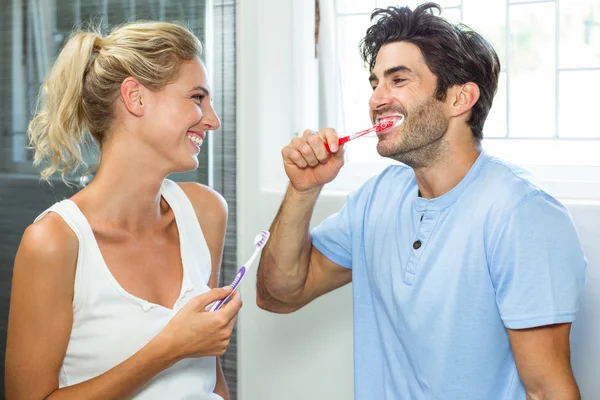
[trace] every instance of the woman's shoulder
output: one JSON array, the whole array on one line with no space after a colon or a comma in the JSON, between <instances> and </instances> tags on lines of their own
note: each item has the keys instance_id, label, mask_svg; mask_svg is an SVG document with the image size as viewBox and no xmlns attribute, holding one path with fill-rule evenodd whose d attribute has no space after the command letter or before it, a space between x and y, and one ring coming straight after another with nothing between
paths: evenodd
<instances>
[{"instance_id":1,"label":"woman's shoulder","mask_svg":"<svg viewBox=\"0 0 600 400\"><path fill-rule=\"evenodd\" d=\"M215 287L217 283L217 279L224 243L227 226L228 214L227 204L223 196L210 187L194 182L186 182L182 183L178 183L192 203L194 209L201 229L207 245L211 254L211 258L213 263L211 276L209 283L209 287Z\"/></svg>"},{"instance_id":2,"label":"woman's shoulder","mask_svg":"<svg viewBox=\"0 0 600 400\"><path fill-rule=\"evenodd\" d=\"M37 277L44 280L58 276L62 277L75 275L79 246L78 238L61 216L54 212L50 212L27 227L22 237L15 262L15 269L26 270L28 275L32 278Z\"/></svg>"},{"instance_id":3,"label":"woman's shoulder","mask_svg":"<svg viewBox=\"0 0 600 400\"><path fill-rule=\"evenodd\" d=\"M79 243L76 235L63 218L58 213L52 212L48 213L27 227L22 238L22 243L34 245L41 254L47 253L50 255L57 252L77 252Z\"/></svg>"},{"instance_id":4,"label":"woman's shoulder","mask_svg":"<svg viewBox=\"0 0 600 400\"><path fill-rule=\"evenodd\" d=\"M206 214L210 214L223 217L227 215L228 209L227 202L221 194L208 186L195 182L178 182L177 184L180 186L192 204L198 217L201 218Z\"/></svg>"}]
</instances>

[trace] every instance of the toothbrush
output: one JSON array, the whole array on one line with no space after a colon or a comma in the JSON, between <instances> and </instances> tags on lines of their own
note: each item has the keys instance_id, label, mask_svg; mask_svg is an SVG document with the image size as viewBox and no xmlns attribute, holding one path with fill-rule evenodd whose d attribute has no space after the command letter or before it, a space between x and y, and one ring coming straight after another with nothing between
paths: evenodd
<instances>
[{"instance_id":1,"label":"toothbrush","mask_svg":"<svg viewBox=\"0 0 600 400\"><path fill-rule=\"evenodd\" d=\"M366 130L355 133L349 135L338 139L338 144L342 145L347 142L355 139L370 133L377 133L389 128L394 127L400 126L404 120L404 116L402 115L396 121L388 120L383 121ZM325 144L326 149L329 153L331 151L327 142Z\"/></svg>"},{"instance_id":2,"label":"toothbrush","mask_svg":"<svg viewBox=\"0 0 600 400\"><path fill-rule=\"evenodd\" d=\"M210 312L217 311L234 292L235 292L246 273L249 268L254 261L260 251L265 245L270 235L269 231L262 231L255 237L254 242L256 248L254 252L250 258L239 270L231 284L232 290L230 294L225 298L213 304L209 311Z\"/></svg>"}]
</instances>

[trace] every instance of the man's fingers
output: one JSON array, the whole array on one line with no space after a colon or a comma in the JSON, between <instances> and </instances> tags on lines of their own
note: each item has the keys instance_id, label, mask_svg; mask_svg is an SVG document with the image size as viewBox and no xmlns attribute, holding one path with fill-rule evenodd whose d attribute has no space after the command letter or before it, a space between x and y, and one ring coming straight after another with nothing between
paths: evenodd
<instances>
[{"instance_id":1,"label":"man's fingers","mask_svg":"<svg viewBox=\"0 0 600 400\"><path fill-rule=\"evenodd\" d=\"M308 164L300 152L296 150L290 146L286 146L286 148L284 148L284 152L286 152L286 158L288 159L300 168L305 168L309 165Z\"/></svg>"},{"instance_id":2,"label":"man's fingers","mask_svg":"<svg viewBox=\"0 0 600 400\"><path fill-rule=\"evenodd\" d=\"M322 136L328 145L331 152L331 153L335 153L338 151L339 147L339 138L336 131L333 129L328 128L322 130Z\"/></svg>"},{"instance_id":3,"label":"man's fingers","mask_svg":"<svg viewBox=\"0 0 600 400\"><path fill-rule=\"evenodd\" d=\"M332 153L337 154L340 147L338 143L339 138L334 128L325 128L318 131L304 130L302 137L297 137L293 138L289 145L285 146L282 150L282 155L284 159L290 161L300 168L305 168L308 166L314 167L322 163L326 163L329 159Z\"/></svg>"},{"instance_id":4,"label":"man's fingers","mask_svg":"<svg viewBox=\"0 0 600 400\"><path fill-rule=\"evenodd\" d=\"M306 138L296 138L292 140L292 144L296 149L296 150L300 152L302 156L310 166L315 166L319 164L319 161L311 144L308 139L315 139L320 141L319 137L314 134Z\"/></svg>"},{"instance_id":5,"label":"man's fingers","mask_svg":"<svg viewBox=\"0 0 600 400\"><path fill-rule=\"evenodd\" d=\"M308 143L312 149L317 161L321 163L325 163L329 159L330 155L325 146L325 140L321 134L316 134L306 139Z\"/></svg>"}]
</instances>

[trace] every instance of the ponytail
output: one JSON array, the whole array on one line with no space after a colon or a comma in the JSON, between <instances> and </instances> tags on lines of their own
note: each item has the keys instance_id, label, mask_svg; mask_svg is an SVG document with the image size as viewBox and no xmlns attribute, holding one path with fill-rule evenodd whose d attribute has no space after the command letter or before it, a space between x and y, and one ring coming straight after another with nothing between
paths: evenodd
<instances>
[{"instance_id":1,"label":"ponytail","mask_svg":"<svg viewBox=\"0 0 600 400\"><path fill-rule=\"evenodd\" d=\"M41 179L48 180L52 174L59 171L64 181L66 173L86 165L82 153L82 145L86 140L86 136L89 131L89 121L86 120L82 105L83 99L84 78L95 58L101 43L102 38L97 32L79 32L70 37L60 53L48 76L43 84L38 103L37 113L30 123L28 129L28 135L31 147L35 150L34 165L40 165L47 158L50 164L41 170Z\"/></svg>"}]
</instances>

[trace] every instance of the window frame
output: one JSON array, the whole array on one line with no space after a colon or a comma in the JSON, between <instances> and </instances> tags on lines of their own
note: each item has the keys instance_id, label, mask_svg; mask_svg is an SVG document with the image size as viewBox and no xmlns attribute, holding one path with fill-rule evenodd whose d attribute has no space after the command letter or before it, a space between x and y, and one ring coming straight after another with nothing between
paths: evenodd
<instances>
[{"instance_id":1,"label":"window frame","mask_svg":"<svg viewBox=\"0 0 600 400\"><path fill-rule=\"evenodd\" d=\"M509 45L510 35L509 7L536 3L554 3L556 12L555 21L555 97L555 131L551 137L510 137L509 88L511 74L506 74L506 137L485 137L482 142L483 148L493 155L514 163L530 171L543 188L555 196L564 199L586 200L600 198L600 131L597 137L583 138L571 138L559 137L559 83L560 73L566 71L579 71L600 70L600 66L589 68L561 68L559 64L560 18L560 0L533 0L517 2L507 0L506 26L507 50L506 60L507 64L502 68L503 73L510 67ZM352 142L349 147L348 161L338 177L326 187L325 191L333 193L346 193L354 189L387 166L395 162L381 158L365 160L366 156L353 157ZM337 27L331 30L334 35L335 51L329 60L333 60L338 77L343 75L337 33ZM585 160L571 158L561 159L563 147L578 148L587 154ZM344 127L344 105L339 95L336 100L338 126ZM368 15L369 13L356 12L350 13L337 13L334 0L334 23L337 24L338 18L350 15ZM463 0L456 0L457 5L442 10L457 9L463 21ZM375 138L362 139L361 147L375 146ZM522 151L523 145L530 149L530 157L513 155ZM363 141L370 140L370 144Z\"/></svg>"}]
</instances>

